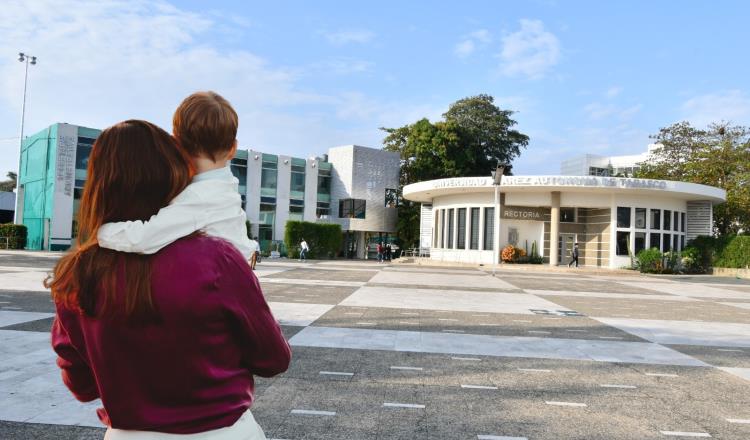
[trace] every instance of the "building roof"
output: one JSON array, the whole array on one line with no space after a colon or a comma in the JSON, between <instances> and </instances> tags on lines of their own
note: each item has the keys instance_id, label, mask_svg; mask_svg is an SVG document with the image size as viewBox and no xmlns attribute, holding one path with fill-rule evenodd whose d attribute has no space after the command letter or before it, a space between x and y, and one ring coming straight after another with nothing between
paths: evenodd
<instances>
[{"instance_id":1,"label":"building roof","mask_svg":"<svg viewBox=\"0 0 750 440\"><path fill-rule=\"evenodd\" d=\"M723 189L705 185L683 182L650 179L586 176L503 176L501 188L502 193L568 191L577 192L641 194L645 196L656 195L663 195L685 200L708 200L716 204L726 202L726 193ZM441 179L420 182L405 186L403 190L403 197L409 200L428 203L434 198L454 194L484 192L494 192L493 179L488 177L464 177Z\"/></svg>"}]
</instances>

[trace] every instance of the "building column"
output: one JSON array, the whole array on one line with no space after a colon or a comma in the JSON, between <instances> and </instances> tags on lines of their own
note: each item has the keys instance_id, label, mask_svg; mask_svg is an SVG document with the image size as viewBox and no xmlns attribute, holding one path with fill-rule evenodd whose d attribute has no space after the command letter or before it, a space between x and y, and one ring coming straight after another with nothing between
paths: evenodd
<instances>
[{"instance_id":1,"label":"building column","mask_svg":"<svg viewBox=\"0 0 750 440\"><path fill-rule=\"evenodd\" d=\"M551 192L550 231L550 250L549 261L550 266L557 266L559 262L558 257L559 222L560 214L560 192L558 191Z\"/></svg>"}]
</instances>

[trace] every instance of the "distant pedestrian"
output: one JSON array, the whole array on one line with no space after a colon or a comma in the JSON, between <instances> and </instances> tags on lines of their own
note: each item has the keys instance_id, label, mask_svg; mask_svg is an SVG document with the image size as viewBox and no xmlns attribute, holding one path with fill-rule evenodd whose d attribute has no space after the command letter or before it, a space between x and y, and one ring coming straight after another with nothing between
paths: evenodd
<instances>
[{"instance_id":1,"label":"distant pedestrian","mask_svg":"<svg viewBox=\"0 0 750 440\"><path fill-rule=\"evenodd\" d=\"M390 262L392 257L392 248L390 243L387 243L385 246L385 260Z\"/></svg>"},{"instance_id":2,"label":"distant pedestrian","mask_svg":"<svg viewBox=\"0 0 750 440\"><path fill-rule=\"evenodd\" d=\"M379 242L376 247L378 264L383 262L383 246L381 242Z\"/></svg>"},{"instance_id":3,"label":"distant pedestrian","mask_svg":"<svg viewBox=\"0 0 750 440\"><path fill-rule=\"evenodd\" d=\"M254 271L260 255L259 249L259 244L256 236L250 240L251 251L250 262L251 269Z\"/></svg>"},{"instance_id":4,"label":"distant pedestrian","mask_svg":"<svg viewBox=\"0 0 750 440\"><path fill-rule=\"evenodd\" d=\"M299 261L306 261L306 255L309 250L309 247L307 243L303 237L300 243L300 252Z\"/></svg>"},{"instance_id":5,"label":"distant pedestrian","mask_svg":"<svg viewBox=\"0 0 750 440\"><path fill-rule=\"evenodd\" d=\"M571 258L572 256L570 263L569 261L568 267L572 267L571 266L574 262L577 269L579 266L579 261L578 263L579 255L579 247L578 243L575 243L572 251Z\"/></svg>"}]
</instances>

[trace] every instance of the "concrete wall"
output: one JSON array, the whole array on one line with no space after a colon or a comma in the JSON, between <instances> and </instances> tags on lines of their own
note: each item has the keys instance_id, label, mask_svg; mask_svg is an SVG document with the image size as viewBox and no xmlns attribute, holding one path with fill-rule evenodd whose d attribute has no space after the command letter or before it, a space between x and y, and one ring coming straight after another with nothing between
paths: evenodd
<instances>
[{"instance_id":1,"label":"concrete wall","mask_svg":"<svg viewBox=\"0 0 750 440\"><path fill-rule=\"evenodd\" d=\"M276 203L276 215L274 231L274 239L283 241L286 222L289 217L289 206L291 178L291 157L279 155L278 158Z\"/></svg>"},{"instance_id":2,"label":"concrete wall","mask_svg":"<svg viewBox=\"0 0 750 440\"><path fill-rule=\"evenodd\" d=\"M687 202L687 240L691 240L702 235L709 236L713 236L713 221L712 219L713 209L711 201L693 201L691 202Z\"/></svg>"},{"instance_id":3,"label":"concrete wall","mask_svg":"<svg viewBox=\"0 0 750 440\"><path fill-rule=\"evenodd\" d=\"M398 185L400 166L400 159L397 153L359 146L350 145L328 149L328 161L333 164L331 198L331 221L340 224L343 230L351 230L373 232L385 232L392 233L396 231L397 209L385 207L385 188L397 189ZM339 200L348 198L357 199L364 199L366 203L365 219L347 218L339 218Z\"/></svg>"},{"instance_id":4,"label":"concrete wall","mask_svg":"<svg viewBox=\"0 0 750 440\"><path fill-rule=\"evenodd\" d=\"M261 183L262 161L262 152L251 150L248 151L247 174L246 215L251 224L252 232L254 236L258 235Z\"/></svg>"}]
</instances>

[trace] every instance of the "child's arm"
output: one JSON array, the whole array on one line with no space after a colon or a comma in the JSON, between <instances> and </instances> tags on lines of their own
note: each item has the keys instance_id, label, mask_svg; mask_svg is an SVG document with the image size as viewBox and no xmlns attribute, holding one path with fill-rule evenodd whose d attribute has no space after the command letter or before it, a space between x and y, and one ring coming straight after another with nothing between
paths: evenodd
<instances>
[{"instance_id":1,"label":"child's arm","mask_svg":"<svg viewBox=\"0 0 750 440\"><path fill-rule=\"evenodd\" d=\"M232 243L242 254L249 258L251 252L245 226L245 214L242 210L240 195L230 190L226 191L217 180L216 183L202 184L202 193L206 190L206 185L211 185L214 190L203 196L189 186L170 203L147 221L132 221L109 223L101 226L98 233L98 240L101 247L127 252L153 254L176 240L199 230L205 230L210 235L226 239Z\"/></svg>"},{"instance_id":2,"label":"child's arm","mask_svg":"<svg viewBox=\"0 0 750 440\"><path fill-rule=\"evenodd\" d=\"M205 209L201 200L187 188L174 199L169 205L162 208L147 221L130 221L107 223L100 227L98 233L99 246L119 251L146 254L153 254L171 243L200 229L205 221L204 215Z\"/></svg>"}]
</instances>

